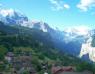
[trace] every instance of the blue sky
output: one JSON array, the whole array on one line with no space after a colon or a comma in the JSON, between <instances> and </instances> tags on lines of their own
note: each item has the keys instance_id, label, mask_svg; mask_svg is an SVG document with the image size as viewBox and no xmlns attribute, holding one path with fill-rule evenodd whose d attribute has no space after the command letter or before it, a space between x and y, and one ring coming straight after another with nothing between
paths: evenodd
<instances>
[{"instance_id":1,"label":"blue sky","mask_svg":"<svg viewBox=\"0 0 95 74\"><path fill-rule=\"evenodd\" d=\"M0 8L9 9L11 8L12 9L18 10L23 13L29 17L29 19L34 20L39 20L44 21L50 25L52 26L56 26L60 28L61 29L62 27L71 26L76 25L74 26L81 25L94 26L95 24L95 0L0 0Z\"/></svg>"}]
</instances>

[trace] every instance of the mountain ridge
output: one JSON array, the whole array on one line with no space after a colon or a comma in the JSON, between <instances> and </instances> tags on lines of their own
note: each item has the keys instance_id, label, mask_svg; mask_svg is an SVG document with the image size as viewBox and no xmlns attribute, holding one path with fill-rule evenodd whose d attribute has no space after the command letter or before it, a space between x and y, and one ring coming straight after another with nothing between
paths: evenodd
<instances>
[{"instance_id":1,"label":"mountain ridge","mask_svg":"<svg viewBox=\"0 0 95 74\"><path fill-rule=\"evenodd\" d=\"M18 28L20 26L26 27L32 29L36 29L40 31L41 30L42 32L50 34L50 36L53 38L51 38L56 48L60 49L62 51L72 55L77 56L75 57L79 56L82 46L82 45L85 41L86 40L93 35L94 35L94 33L91 29L87 29L89 28L85 26L81 26L80 28L78 27L67 29L62 31L51 28L48 24L42 21L32 21L28 20L28 17L15 11L16 10L11 10L12 9L8 10L0 10L0 20L3 22L13 26L15 25L16 26L17 24ZM6 20L4 22L2 19L2 18ZM71 51L72 49L73 53ZM23 33L23 30L22 31Z\"/></svg>"}]
</instances>

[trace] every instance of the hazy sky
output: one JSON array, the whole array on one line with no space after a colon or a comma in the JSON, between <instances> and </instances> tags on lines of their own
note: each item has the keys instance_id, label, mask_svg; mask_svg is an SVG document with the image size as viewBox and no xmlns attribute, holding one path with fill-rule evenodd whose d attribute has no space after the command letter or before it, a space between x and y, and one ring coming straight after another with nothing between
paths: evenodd
<instances>
[{"instance_id":1,"label":"hazy sky","mask_svg":"<svg viewBox=\"0 0 95 74\"><path fill-rule=\"evenodd\" d=\"M11 8L12 9L18 10L23 13L27 15L30 18L28 19L35 20L33 19L40 20L47 22L50 25L55 26L59 26L61 28L65 26L80 25L93 25L91 26L95 25L95 0L0 0L0 8L9 9Z\"/></svg>"}]
</instances>

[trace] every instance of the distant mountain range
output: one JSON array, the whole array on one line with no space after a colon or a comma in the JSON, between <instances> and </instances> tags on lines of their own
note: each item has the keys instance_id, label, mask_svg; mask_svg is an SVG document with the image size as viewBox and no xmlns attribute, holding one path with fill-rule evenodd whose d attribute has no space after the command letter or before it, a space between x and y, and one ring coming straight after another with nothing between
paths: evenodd
<instances>
[{"instance_id":1,"label":"distant mountain range","mask_svg":"<svg viewBox=\"0 0 95 74\"><path fill-rule=\"evenodd\" d=\"M75 27L71 28L67 28L62 31L55 29L51 28L48 24L42 21L33 21L29 20L27 16L21 13L11 9L8 9L4 10L6 9L1 9L0 12L0 21L4 22L6 25L15 26L22 26L27 28L40 30L47 34L51 36L52 37L44 36L46 37L47 40L47 37L50 38L50 41L51 39L56 49L57 48L61 50L61 51L75 56L78 57L79 57L81 50L83 42L84 43L90 38L88 37L92 37L94 34L94 30L92 30L88 28L85 26ZM83 57L87 60L89 60L89 57L85 56L87 57ZM90 61L91 61L95 62L95 61L93 61L90 57ZM43 38L41 39L45 42L44 40L45 38ZM37 39L39 37L42 37L38 35ZM95 57L93 54L92 56L95 58ZM46 41L49 42L49 39ZM50 44L52 44L51 42Z\"/></svg>"}]
</instances>

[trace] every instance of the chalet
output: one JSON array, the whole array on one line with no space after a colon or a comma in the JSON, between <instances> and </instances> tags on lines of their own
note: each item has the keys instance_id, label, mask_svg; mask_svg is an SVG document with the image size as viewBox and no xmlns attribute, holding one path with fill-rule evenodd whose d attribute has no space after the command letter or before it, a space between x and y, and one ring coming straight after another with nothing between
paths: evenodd
<instances>
[{"instance_id":1,"label":"chalet","mask_svg":"<svg viewBox=\"0 0 95 74\"><path fill-rule=\"evenodd\" d=\"M62 72L73 72L74 71L73 67L69 66L65 67L56 66L58 67L52 67L52 68L51 70L52 74L60 74Z\"/></svg>"},{"instance_id":2,"label":"chalet","mask_svg":"<svg viewBox=\"0 0 95 74\"><path fill-rule=\"evenodd\" d=\"M74 67L69 66L65 67L61 67L57 66L58 67L52 67L51 71L52 73L53 74L91 74L93 73L88 71L80 72L76 72L74 71Z\"/></svg>"}]
</instances>

